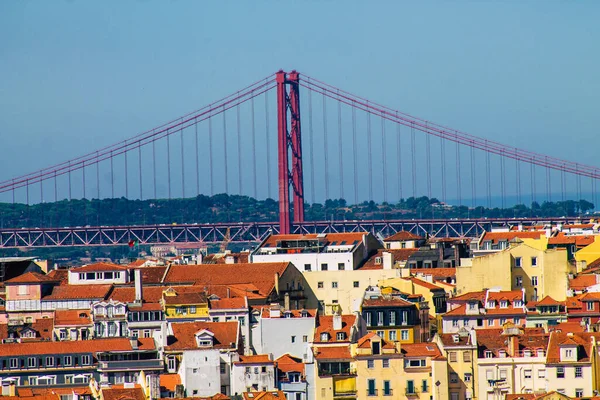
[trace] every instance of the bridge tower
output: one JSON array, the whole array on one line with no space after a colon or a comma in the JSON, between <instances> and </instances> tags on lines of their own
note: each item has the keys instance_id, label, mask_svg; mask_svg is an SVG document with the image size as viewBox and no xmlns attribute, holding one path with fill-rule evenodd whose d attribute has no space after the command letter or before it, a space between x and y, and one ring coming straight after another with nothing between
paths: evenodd
<instances>
[{"instance_id":1,"label":"bridge tower","mask_svg":"<svg viewBox=\"0 0 600 400\"><path fill-rule=\"evenodd\" d=\"M278 171L279 193L279 221L281 234L287 234L291 232L291 217L290 188L293 194L293 221L296 223L304 221L304 197L301 132L299 88L299 73L294 70L288 74L281 70L276 73L277 93L278 139ZM288 123L290 128L288 131Z\"/></svg>"}]
</instances>

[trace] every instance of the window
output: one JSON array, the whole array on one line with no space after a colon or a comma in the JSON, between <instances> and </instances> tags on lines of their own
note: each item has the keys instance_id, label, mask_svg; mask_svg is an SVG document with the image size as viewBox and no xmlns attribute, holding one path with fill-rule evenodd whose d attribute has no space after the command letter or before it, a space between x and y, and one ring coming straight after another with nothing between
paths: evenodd
<instances>
[{"instance_id":1,"label":"window","mask_svg":"<svg viewBox=\"0 0 600 400\"><path fill-rule=\"evenodd\" d=\"M491 318L492 319L489 319L488 325L490 326L494 326L495 324L495 319Z\"/></svg>"},{"instance_id":2,"label":"window","mask_svg":"<svg viewBox=\"0 0 600 400\"><path fill-rule=\"evenodd\" d=\"M573 352L572 349L566 349L565 351L565 355L567 358L571 358L573 356Z\"/></svg>"},{"instance_id":3,"label":"window","mask_svg":"<svg viewBox=\"0 0 600 400\"><path fill-rule=\"evenodd\" d=\"M304 270L307 271L311 271L311 264L304 264Z\"/></svg>"},{"instance_id":4,"label":"window","mask_svg":"<svg viewBox=\"0 0 600 400\"><path fill-rule=\"evenodd\" d=\"M402 341L406 341L409 340L409 331L407 330L402 330L401 333L401 339Z\"/></svg>"},{"instance_id":5,"label":"window","mask_svg":"<svg viewBox=\"0 0 600 400\"><path fill-rule=\"evenodd\" d=\"M426 365L426 360L424 359L412 359L406 360L405 358L405 367L425 367Z\"/></svg>"},{"instance_id":6,"label":"window","mask_svg":"<svg viewBox=\"0 0 600 400\"><path fill-rule=\"evenodd\" d=\"M292 335L291 338L291 343L295 343L296 339L296 336Z\"/></svg>"},{"instance_id":7,"label":"window","mask_svg":"<svg viewBox=\"0 0 600 400\"><path fill-rule=\"evenodd\" d=\"M484 353L484 358L492 358L493 356L493 355L492 351L488 350L487 349Z\"/></svg>"},{"instance_id":8,"label":"window","mask_svg":"<svg viewBox=\"0 0 600 400\"><path fill-rule=\"evenodd\" d=\"M345 270L345 263L338 263L338 270Z\"/></svg>"},{"instance_id":9,"label":"window","mask_svg":"<svg viewBox=\"0 0 600 400\"><path fill-rule=\"evenodd\" d=\"M367 388L367 395L370 396L376 396L377 392L375 387L376 383L374 379L370 379L366 382L368 383Z\"/></svg>"},{"instance_id":10,"label":"window","mask_svg":"<svg viewBox=\"0 0 600 400\"><path fill-rule=\"evenodd\" d=\"M464 382L471 382L472 378L472 374L470 373L465 373L464 376Z\"/></svg>"},{"instance_id":11,"label":"window","mask_svg":"<svg viewBox=\"0 0 600 400\"><path fill-rule=\"evenodd\" d=\"M337 281L333 281L331 285L332 289L337 289L338 287L338 283Z\"/></svg>"},{"instance_id":12,"label":"window","mask_svg":"<svg viewBox=\"0 0 600 400\"><path fill-rule=\"evenodd\" d=\"M575 396L576 398L580 398L583 397L584 390L580 388L576 389L575 390Z\"/></svg>"},{"instance_id":13,"label":"window","mask_svg":"<svg viewBox=\"0 0 600 400\"><path fill-rule=\"evenodd\" d=\"M384 396L388 396L392 395L391 383L389 380L385 380L383 383L383 394Z\"/></svg>"},{"instance_id":14,"label":"window","mask_svg":"<svg viewBox=\"0 0 600 400\"><path fill-rule=\"evenodd\" d=\"M506 322L506 318L500 318L500 322L499 320L501 326L505 324Z\"/></svg>"},{"instance_id":15,"label":"window","mask_svg":"<svg viewBox=\"0 0 600 400\"><path fill-rule=\"evenodd\" d=\"M91 363L91 359L89 355L83 355L81 358L81 364L84 365L90 365Z\"/></svg>"},{"instance_id":16,"label":"window","mask_svg":"<svg viewBox=\"0 0 600 400\"><path fill-rule=\"evenodd\" d=\"M396 312L394 311L390 311L389 316L389 325L394 326L392 325L396 325Z\"/></svg>"},{"instance_id":17,"label":"window","mask_svg":"<svg viewBox=\"0 0 600 400\"><path fill-rule=\"evenodd\" d=\"M338 341L343 341L345 338L345 333L343 332L338 332L336 335L337 342Z\"/></svg>"},{"instance_id":18,"label":"window","mask_svg":"<svg viewBox=\"0 0 600 400\"><path fill-rule=\"evenodd\" d=\"M459 325L459 320L457 319L453 319L452 322L452 327L458 327Z\"/></svg>"},{"instance_id":19,"label":"window","mask_svg":"<svg viewBox=\"0 0 600 400\"><path fill-rule=\"evenodd\" d=\"M537 276L532 276L531 278L531 282L532 286L536 286L538 285L538 281Z\"/></svg>"},{"instance_id":20,"label":"window","mask_svg":"<svg viewBox=\"0 0 600 400\"><path fill-rule=\"evenodd\" d=\"M354 281L353 283L353 287L355 288L359 288L359 281Z\"/></svg>"},{"instance_id":21,"label":"window","mask_svg":"<svg viewBox=\"0 0 600 400\"><path fill-rule=\"evenodd\" d=\"M390 360L386 358L384 359L382 359L382 367L385 368L389 368L389 362Z\"/></svg>"},{"instance_id":22,"label":"window","mask_svg":"<svg viewBox=\"0 0 600 400\"><path fill-rule=\"evenodd\" d=\"M48 367L53 367L54 365L54 357L46 357L45 362L45 366Z\"/></svg>"},{"instance_id":23,"label":"window","mask_svg":"<svg viewBox=\"0 0 600 400\"><path fill-rule=\"evenodd\" d=\"M564 378L565 376L564 367L560 366L558 366L556 372L556 377L559 378Z\"/></svg>"},{"instance_id":24,"label":"window","mask_svg":"<svg viewBox=\"0 0 600 400\"><path fill-rule=\"evenodd\" d=\"M318 289L322 289L324 286L324 284L321 280L319 283L318 281L317 287L318 285Z\"/></svg>"},{"instance_id":25,"label":"window","mask_svg":"<svg viewBox=\"0 0 600 400\"><path fill-rule=\"evenodd\" d=\"M321 270L323 271L327 271L328 269L328 264L326 263L322 263L321 266Z\"/></svg>"},{"instance_id":26,"label":"window","mask_svg":"<svg viewBox=\"0 0 600 400\"><path fill-rule=\"evenodd\" d=\"M422 380L422 392L427 393L429 390L428 380Z\"/></svg>"},{"instance_id":27,"label":"window","mask_svg":"<svg viewBox=\"0 0 600 400\"><path fill-rule=\"evenodd\" d=\"M383 326L384 324L384 312L382 311L380 311L376 314L378 315L377 324L379 326Z\"/></svg>"},{"instance_id":28,"label":"window","mask_svg":"<svg viewBox=\"0 0 600 400\"><path fill-rule=\"evenodd\" d=\"M308 337L307 335L303 335L302 341L305 343L308 341Z\"/></svg>"},{"instance_id":29,"label":"window","mask_svg":"<svg viewBox=\"0 0 600 400\"><path fill-rule=\"evenodd\" d=\"M226 364L224 363L220 363L220 374L225 374L226 372Z\"/></svg>"},{"instance_id":30,"label":"window","mask_svg":"<svg viewBox=\"0 0 600 400\"><path fill-rule=\"evenodd\" d=\"M522 258L520 257L515 257L515 267L517 268L521 268L522 266Z\"/></svg>"},{"instance_id":31,"label":"window","mask_svg":"<svg viewBox=\"0 0 600 400\"><path fill-rule=\"evenodd\" d=\"M581 366L576 366L575 369L575 378L581 378L583 377L582 368Z\"/></svg>"},{"instance_id":32,"label":"window","mask_svg":"<svg viewBox=\"0 0 600 400\"><path fill-rule=\"evenodd\" d=\"M477 304L475 303L470 303L468 304L469 310L473 311L477 309Z\"/></svg>"},{"instance_id":33,"label":"window","mask_svg":"<svg viewBox=\"0 0 600 400\"><path fill-rule=\"evenodd\" d=\"M185 314L187 310L186 311L186 307L183 307L179 306L177 307L176 308L176 314L181 315Z\"/></svg>"},{"instance_id":34,"label":"window","mask_svg":"<svg viewBox=\"0 0 600 400\"><path fill-rule=\"evenodd\" d=\"M537 257L531 257L531 266L533 267L537 266Z\"/></svg>"},{"instance_id":35,"label":"window","mask_svg":"<svg viewBox=\"0 0 600 400\"><path fill-rule=\"evenodd\" d=\"M71 366L72 364L72 357L70 356L65 356L63 360L64 361L64 365L67 366Z\"/></svg>"},{"instance_id":36,"label":"window","mask_svg":"<svg viewBox=\"0 0 600 400\"><path fill-rule=\"evenodd\" d=\"M406 385L406 394L414 394L416 393L415 389L414 382L413 380L407 380Z\"/></svg>"},{"instance_id":37,"label":"window","mask_svg":"<svg viewBox=\"0 0 600 400\"><path fill-rule=\"evenodd\" d=\"M388 336L389 334L389 340L392 341L396 341L397 339L397 332L394 330L390 330Z\"/></svg>"},{"instance_id":38,"label":"window","mask_svg":"<svg viewBox=\"0 0 600 400\"><path fill-rule=\"evenodd\" d=\"M594 309L594 303L592 302L587 302L587 310L589 311L593 311Z\"/></svg>"},{"instance_id":39,"label":"window","mask_svg":"<svg viewBox=\"0 0 600 400\"><path fill-rule=\"evenodd\" d=\"M520 318L516 317L514 319L514 323L515 325L519 325L521 323Z\"/></svg>"},{"instance_id":40,"label":"window","mask_svg":"<svg viewBox=\"0 0 600 400\"><path fill-rule=\"evenodd\" d=\"M501 369L500 372L500 379L506 379L507 377L507 370L505 369Z\"/></svg>"},{"instance_id":41,"label":"window","mask_svg":"<svg viewBox=\"0 0 600 400\"><path fill-rule=\"evenodd\" d=\"M522 287L522 278L521 276L517 276L515 279L515 286L518 287Z\"/></svg>"},{"instance_id":42,"label":"window","mask_svg":"<svg viewBox=\"0 0 600 400\"><path fill-rule=\"evenodd\" d=\"M541 369L539 370L538 371L538 378L545 378L546 376L546 371L545 369Z\"/></svg>"},{"instance_id":43,"label":"window","mask_svg":"<svg viewBox=\"0 0 600 400\"><path fill-rule=\"evenodd\" d=\"M196 314L196 306L194 305L192 306L190 306L189 309L189 313L192 314Z\"/></svg>"},{"instance_id":44,"label":"window","mask_svg":"<svg viewBox=\"0 0 600 400\"><path fill-rule=\"evenodd\" d=\"M372 325L371 322L371 314L370 312L366 312L365 315L365 321L367 326L371 326Z\"/></svg>"},{"instance_id":45,"label":"window","mask_svg":"<svg viewBox=\"0 0 600 400\"><path fill-rule=\"evenodd\" d=\"M367 360L367 368L371 369L374 368L374 360L370 359L371 360Z\"/></svg>"},{"instance_id":46,"label":"window","mask_svg":"<svg viewBox=\"0 0 600 400\"><path fill-rule=\"evenodd\" d=\"M508 306L508 301L506 300L501 300L500 303L500 307L503 308L507 308Z\"/></svg>"},{"instance_id":47,"label":"window","mask_svg":"<svg viewBox=\"0 0 600 400\"><path fill-rule=\"evenodd\" d=\"M452 362L457 362L457 353L454 351L452 351L448 353L449 357L449 361Z\"/></svg>"},{"instance_id":48,"label":"window","mask_svg":"<svg viewBox=\"0 0 600 400\"><path fill-rule=\"evenodd\" d=\"M327 342L329 338L329 337L328 333L324 332L325 333L321 333L321 341L323 342Z\"/></svg>"},{"instance_id":49,"label":"window","mask_svg":"<svg viewBox=\"0 0 600 400\"><path fill-rule=\"evenodd\" d=\"M532 377L532 370L530 369L525 369L524 372L524 378L527 379L531 379Z\"/></svg>"},{"instance_id":50,"label":"window","mask_svg":"<svg viewBox=\"0 0 600 400\"><path fill-rule=\"evenodd\" d=\"M18 359L16 358L11 358L10 361L10 368L18 368Z\"/></svg>"},{"instance_id":51,"label":"window","mask_svg":"<svg viewBox=\"0 0 600 400\"><path fill-rule=\"evenodd\" d=\"M176 372L176 361L175 357L168 357L167 360L167 365L168 371L172 373L175 372Z\"/></svg>"},{"instance_id":52,"label":"window","mask_svg":"<svg viewBox=\"0 0 600 400\"><path fill-rule=\"evenodd\" d=\"M463 351L463 362L471 362L471 352L469 351Z\"/></svg>"},{"instance_id":53,"label":"window","mask_svg":"<svg viewBox=\"0 0 600 400\"><path fill-rule=\"evenodd\" d=\"M384 339L385 337L385 332L380 330L381 331L376 331L376 333L380 338Z\"/></svg>"},{"instance_id":54,"label":"window","mask_svg":"<svg viewBox=\"0 0 600 400\"><path fill-rule=\"evenodd\" d=\"M487 301L487 308L495 308L495 302L494 300L491 300Z\"/></svg>"},{"instance_id":55,"label":"window","mask_svg":"<svg viewBox=\"0 0 600 400\"><path fill-rule=\"evenodd\" d=\"M37 359L33 357L29 357L28 360L28 364L27 362L28 368L35 368L37 365Z\"/></svg>"},{"instance_id":56,"label":"window","mask_svg":"<svg viewBox=\"0 0 600 400\"><path fill-rule=\"evenodd\" d=\"M459 374L454 373L450 373L450 383L457 383L459 382L458 375Z\"/></svg>"}]
</instances>

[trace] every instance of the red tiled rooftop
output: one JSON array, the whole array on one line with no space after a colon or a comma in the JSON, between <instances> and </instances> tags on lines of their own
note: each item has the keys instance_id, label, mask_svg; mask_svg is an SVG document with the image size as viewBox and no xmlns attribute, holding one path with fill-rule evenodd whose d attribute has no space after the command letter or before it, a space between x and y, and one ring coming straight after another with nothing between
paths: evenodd
<instances>
[{"instance_id":1,"label":"red tiled rooftop","mask_svg":"<svg viewBox=\"0 0 600 400\"><path fill-rule=\"evenodd\" d=\"M169 351L189 350L198 348L195 335L198 332L204 330L210 331L214 336L214 344L213 348L220 349L225 349L234 348L238 347L238 321L230 321L228 322L185 322L172 324L173 336L168 337L168 344L165 349Z\"/></svg>"},{"instance_id":2,"label":"red tiled rooftop","mask_svg":"<svg viewBox=\"0 0 600 400\"><path fill-rule=\"evenodd\" d=\"M514 290L510 291L497 291L499 292L492 291L488 291L488 300L498 301L503 300L507 300L511 302L518 300L523 300L523 292L520 290Z\"/></svg>"},{"instance_id":3,"label":"red tiled rooftop","mask_svg":"<svg viewBox=\"0 0 600 400\"><path fill-rule=\"evenodd\" d=\"M595 285L600 282L597 274L587 274L583 275L579 275L569 281L569 287L574 290L584 290L591 286Z\"/></svg>"},{"instance_id":4,"label":"red tiled rooftop","mask_svg":"<svg viewBox=\"0 0 600 400\"><path fill-rule=\"evenodd\" d=\"M163 373L165 374L160 374L159 379L159 383L162 391L166 391L175 392L176 386L181 384L181 377L176 373Z\"/></svg>"},{"instance_id":5,"label":"red tiled rooftop","mask_svg":"<svg viewBox=\"0 0 600 400\"><path fill-rule=\"evenodd\" d=\"M412 240L421 240L425 238L421 236L407 231L400 231L384 239L384 242L405 241Z\"/></svg>"},{"instance_id":6,"label":"red tiled rooftop","mask_svg":"<svg viewBox=\"0 0 600 400\"><path fill-rule=\"evenodd\" d=\"M16 343L0 344L0 353L4 356L39 355L50 354L63 354L93 352L91 353L110 351L132 351L131 343L128 338L112 338L108 339L98 339L79 341L45 342L32 342ZM138 338L138 348L141 350L155 350L154 339L150 338Z\"/></svg>"},{"instance_id":7,"label":"red tiled rooftop","mask_svg":"<svg viewBox=\"0 0 600 400\"><path fill-rule=\"evenodd\" d=\"M363 302L363 307L417 307L414 303L409 302L398 297L380 296L376 298L365 299Z\"/></svg>"},{"instance_id":8,"label":"red tiled rooftop","mask_svg":"<svg viewBox=\"0 0 600 400\"><path fill-rule=\"evenodd\" d=\"M355 315L342 315L342 326L340 330L334 330L333 323L333 316L320 316L318 325L315 329L314 336L314 343L322 343L321 336L324 332L329 334L329 342L338 342L336 336L337 332L341 332L345 333L345 337L344 341L350 341L351 329L357 318Z\"/></svg>"},{"instance_id":9,"label":"red tiled rooftop","mask_svg":"<svg viewBox=\"0 0 600 400\"><path fill-rule=\"evenodd\" d=\"M94 263L71 269L71 271L79 273L84 272L94 272L115 271L127 271L128 267L110 263Z\"/></svg>"},{"instance_id":10,"label":"red tiled rooftop","mask_svg":"<svg viewBox=\"0 0 600 400\"><path fill-rule=\"evenodd\" d=\"M54 320L56 326L87 326L93 324L91 315L88 310L75 310L59 309L55 311Z\"/></svg>"},{"instance_id":11,"label":"red tiled rooftop","mask_svg":"<svg viewBox=\"0 0 600 400\"><path fill-rule=\"evenodd\" d=\"M277 366L279 370L283 373L294 372L298 372L304 375L304 364L301 358L295 357L288 354L284 354L276 360Z\"/></svg>"},{"instance_id":12,"label":"red tiled rooftop","mask_svg":"<svg viewBox=\"0 0 600 400\"><path fill-rule=\"evenodd\" d=\"M352 359L349 346L345 345L346 346L323 346L313 349L315 356L316 360L347 360Z\"/></svg>"},{"instance_id":13,"label":"red tiled rooftop","mask_svg":"<svg viewBox=\"0 0 600 400\"><path fill-rule=\"evenodd\" d=\"M330 245L335 242L338 245L345 241L347 245L352 245L355 241L360 243L363 239L363 236L368 234L368 232L349 232L345 233L329 233L323 238L319 238L317 234L307 234L303 235L299 234L272 235L267 238L262 247L276 247L278 241L288 240L322 239L326 245Z\"/></svg>"},{"instance_id":14,"label":"red tiled rooftop","mask_svg":"<svg viewBox=\"0 0 600 400\"><path fill-rule=\"evenodd\" d=\"M433 343L412 343L410 344L402 344L401 351L405 357L431 357L435 359L438 358L443 358L442 354L437 344Z\"/></svg>"},{"instance_id":15,"label":"red tiled rooftop","mask_svg":"<svg viewBox=\"0 0 600 400\"><path fill-rule=\"evenodd\" d=\"M118 388L114 386L110 388L102 388L102 395L104 400L146 400L146 397L142 388L138 386L133 388Z\"/></svg>"},{"instance_id":16,"label":"red tiled rooftop","mask_svg":"<svg viewBox=\"0 0 600 400\"><path fill-rule=\"evenodd\" d=\"M419 248L413 248L409 249L378 249L377 253L371 256L360 268L362 270L368 270L383 269L383 259L381 263L377 263L378 259L383 257L383 252L390 252L393 256L394 262L403 261L407 261L411 255L417 252Z\"/></svg>"},{"instance_id":17,"label":"red tiled rooftop","mask_svg":"<svg viewBox=\"0 0 600 400\"><path fill-rule=\"evenodd\" d=\"M274 364L274 361L270 359L270 355L266 354L261 354L257 355L240 355L239 361L238 361L233 364Z\"/></svg>"},{"instance_id":18,"label":"red tiled rooftop","mask_svg":"<svg viewBox=\"0 0 600 400\"><path fill-rule=\"evenodd\" d=\"M488 241L492 241L495 245L501 241L510 241L517 238L520 239L527 239L525 238L534 239L540 239L541 236L545 236L545 231L512 231L508 232L486 232L482 238L482 242Z\"/></svg>"},{"instance_id":19,"label":"red tiled rooftop","mask_svg":"<svg viewBox=\"0 0 600 400\"><path fill-rule=\"evenodd\" d=\"M53 288L51 293L43 297L43 301L60 300L83 299L98 300L104 300L108 295L113 285L61 285Z\"/></svg>"},{"instance_id":20,"label":"red tiled rooftop","mask_svg":"<svg viewBox=\"0 0 600 400\"><path fill-rule=\"evenodd\" d=\"M4 284L8 285L17 284L38 284L45 283L58 282L57 280L50 277L46 275L33 271L31 272L27 272L23 274L11 279L4 282Z\"/></svg>"},{"instance_id":21,"label":"red tiled rooftop","mask_svg":"<svg viewBox=\"0 0 600 400\"><path fill-rule=\"evenodd\" d=\"M233 298L222 298L218 300L210 300L210 309L244 309L248 308L245 298L241 297L237 297Z\"/></svg>"}]
</instances>

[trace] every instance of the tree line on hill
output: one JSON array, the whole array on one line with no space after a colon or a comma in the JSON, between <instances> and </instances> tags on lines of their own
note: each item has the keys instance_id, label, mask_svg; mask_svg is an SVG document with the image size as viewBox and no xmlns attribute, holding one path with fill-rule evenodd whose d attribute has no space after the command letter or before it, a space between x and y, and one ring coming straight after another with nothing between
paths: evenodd
<instances>
[{"instance_id":1,"label":"tree line on hill","mask_svg":"<svg viewBox=\"0 0 600 400\"><path fill-rule=\"evenodd\" d=\"M258 200L247 196L218 194L211 196L200 195L192 198L139 200L117 199L68 200L30 205L18 203L0 203L0 228L100 226L144 224L202 223L264 221L278 221L278 202L272 199ZM540 203L534 202L529 206L521 204L505 208L494 208L445 205L434 198L422 197L408 197L395 203L367 201L350 206L344 199L330 199L323 203L305 204L305 218L310 221L325 220L403 219L432 218L485 218L572 217L586 214L594 209L594 205L586 200L572 200Z\"/></svg>"}]
</instances>

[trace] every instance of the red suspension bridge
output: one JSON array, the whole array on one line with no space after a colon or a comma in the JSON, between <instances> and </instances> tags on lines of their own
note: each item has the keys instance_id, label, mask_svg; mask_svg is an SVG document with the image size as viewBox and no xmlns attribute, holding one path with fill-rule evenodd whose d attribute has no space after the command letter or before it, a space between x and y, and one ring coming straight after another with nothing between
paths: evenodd
<instances>
[{"instance_id":1,"label":"red suspension bridge","mask_svg":"<svg viewBox=\"0 0 600 400\"><path fill-rule=\"evenodd\" d=\"M232 241L258 241L270 232L331 232L367 230L384 235L404 230L441 236L474 236L495 226L548 222L536 218L522 220L500 219L353 221L305 221L304 204L332 198L345 198L357 203L367 200L395 202L402 198L426 195L454 205L504 207L510 204L585 198L596 205L599 168L532 152L475 136L391 109L294 71L287 73L279 71L205 107L117 143L40 170L0 182L0 202L36 204L81 198L173 199L220 193L248 195L257 198L273 197L273 187L278 187L279 221L218 224L58 227L22 228L16 226L0 228L0 247L77 246L124 244L134 239L143 244L182 242L219 242L229 230Z\"/></svg>"}]
</instances>

